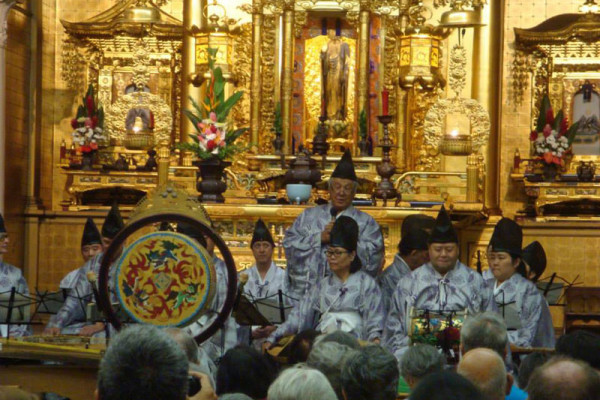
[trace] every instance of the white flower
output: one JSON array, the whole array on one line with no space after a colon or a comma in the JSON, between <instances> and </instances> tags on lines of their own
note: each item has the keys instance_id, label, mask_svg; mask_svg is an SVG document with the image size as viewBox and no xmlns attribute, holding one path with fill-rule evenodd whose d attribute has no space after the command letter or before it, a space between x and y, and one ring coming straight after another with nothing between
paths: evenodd
<instances>
[{"instance_id":1,"label":"white flower","mask_svg":"<svg viewBox=\"0 0 600 400\"><path fill-rule=\"evenodd\" d=\"M543 135L541 134L539 134L536 140L536 142L541 144L542 143L543 143L545 139Z\"/></svg>"},{"instance_id":2,"label":"white flower","mask_svg":"<svg viewBox=\"0 0 600 400\"><path fill-rule=\"evenodd\" d=\"M551 154L555 156L557 155L557 152L556 151L552 151Z\"/></svg>"}]
</instances>

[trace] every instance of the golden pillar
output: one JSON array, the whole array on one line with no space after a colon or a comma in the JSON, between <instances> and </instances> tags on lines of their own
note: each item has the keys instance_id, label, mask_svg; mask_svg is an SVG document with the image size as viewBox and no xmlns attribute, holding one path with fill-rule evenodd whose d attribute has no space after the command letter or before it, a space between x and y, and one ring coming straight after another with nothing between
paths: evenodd
<instances>
[{"instance_id":1,"label":"golden pillar","mask_svg":"<svg viewBox=\"0 0 600 400\"><path fill-rule=\"evenodd\" d=\"M467 188L466 201L469 203L476 203L478 200L478 183L479 179L478 174L479 169L478 160L478 154L472 154L467 157Z\"/></svg>"},{"instance_id":2,"label":"golden pillar","mask_svg":"<svg viewBox=\"0 0 600 400\"><path fill-rule=\"evenodd\" d=\"M252 59L251 96L251 118L250 122L251 138L251 147L258 147L258 139L260 127L261 93L262 84L261 73L261 41L263 18L260 8L259 0L254 0L253 15L253 21L252 46L253 50Z\"/></svg>"},{"instance_id":3,"label":"golden pillar","mask_svg":"<svg viewBox=\"0 0 600 400\"><path fill-rule=\"evenodd\" d=\"M359 54L358 65L358 110L368 109L368 99L369 83L368 79L369 69L369 28L370 12L366 9L361 9L359 19L359 41L358 50Z\"/></svg>"},{"instance_id":4,"label":"golden pillar","mask_svg":"<svg viewBox=\"0 0 600 400\"><path fill-rule=\"evenodd\" d=\"M293 33L294 23L294 1L286 1L283 13L283 27L284 31L283 44L283 65L282 72L281 101L282 105L281 109L282 121L282 128L284 140L284 144L283 155L290 151L291 127L292 95L293 65L294 39Z\"/></svg>"},{"instance_id":5,"label":"golden pillar","mask_svg":"<svg viewBox=\"0 0 600 400\"><path fill-rule=\"evenodd\" d=\"M196 68L195 41L194 37L191 31L194 25L199 28L203 28L207 22L203 12L206 6L206 0L184 0L183 9L183 24L184 30L183 37L182 60L182 72L181 109L191 109L192 107L189 97L199 100L202 98L202 91L200 87L194 87L192 83L192 76L195 72ZM182 114L180 124L180 142L187 141L187 135L195 129L186 117Z\"/></svg>"},{"instance_id":6,"label":"golden pillar","mask_svg":"<svg viewBox=\"0 0 600 400\"><path fill-rule=\"evenodd\" d=\"M486 180L484 202L485 207L493 214L501 214L499 203L500 179L499 181L500 143L501 99L502 91L497 83L503 81L503 50L504 14L505 0L489 0L488 7L489 18L480 19L487 25L474 28L473 64L472 97L480 102L489 111L491 127L486 157ZM485 14L486 9L478 8L478 12Z\"/></svg>"}]
</instances>

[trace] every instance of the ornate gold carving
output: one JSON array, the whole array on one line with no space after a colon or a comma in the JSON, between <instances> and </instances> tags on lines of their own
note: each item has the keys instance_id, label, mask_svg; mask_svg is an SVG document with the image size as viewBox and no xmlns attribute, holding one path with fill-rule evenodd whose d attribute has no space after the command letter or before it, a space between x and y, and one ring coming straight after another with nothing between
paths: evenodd
<instances>
[{"instance_id":1,"label":"ornate gold carving","mask_svg":"<svg viewBox=\"0 0 600 400\"><path fill-rule=\"evenodd\" d=\"M161 7L166 4L171 0L115 0L117 4L118 3L122 3L128 5L133 5L138 7L151 5L153 2L156 6Z\"/></svg>"},{"instance_id":2,"label":"ornate gold carving","mask_svg":"<svg viewBox=\"0 0 600 400\"><path fill-rule=\"evenodd\" d=\"M466 84L466 79L467 53L465 48L459 45L455 45L450 54L450 65L448 77L450 88L455 92L457 97L461 94Z\"/></svg>"},{"instance_id":3,"label":"ornate gold carving","mask_svg":"<svg viewBox=\"0 0 600 400\"><path fill-rule=\"evenodd\" d=\"M172 125L172 116L170 107L159 96L146 92L134 92L121 97L106 110L106 130L110 139L114 139L118 142L123 142L127 131L125 123L128 112L132 109L137 108L148 108L154 115L154 135L155 143L164 140L170 141L170 133Z\"/></svg>"},{"instance_id":4,"label":"ornate gold carving","mask_svg":"<svg viewBox=\"0 0 600 400\"><path fill-rule=\"evenodd\" d=\"M414 88L409 91L409 101L407 114L409 118L408 124L409 128L409 135L407 147L407 157L411 156L407 161L407 169L412 169L418 171L439 171L441 161L438 148L424 142L424 126L425 116L428 110L437 99L438 95L434 92L424 91Z\"/></svg>"},{"instance_id":5,"label":"ornate gold carving","mask_svg":"<svg viewBox=\"0 0 600 400\"><path fill-rule=\"evenodd\" d=\"M262 50L262 85L261 130L261 134L259 138L259 153L268 154L272 153L272 140L274 139L273 128L275 105L275 61L276 33L278 17L274 15L265 15L263 23Z\"/></svg>"},{"instance_id":6,"label":"ornate gold carving","mask_svg":"<svg viewBox=\"0 0 600 400\"><path fill-rule=\"evenodd\" d=\"M235 126L248 126L250 122L251 90L252 45L252 23L247 23L240 26L240 33L235 37L233 46L236 60L232 67L232 73L236 78L234 91L242 90L244 94L241 99L232 110L232 115ZM235 144L245 147L249 145L249 137L250 133L248 130ZM234 166L236 160L246 158L242 151L234 157Z\"/></svg>"},{"instance_id":7,"label":"ornate gold carving","mask_svg":"<svg viewBox=\"0 0 600 400\"><path fill-rule=\"evenodd\" d=\"M67 36L63 42L62 55L63 62L62 63L61 75L63 80L69 89L80 91L85 87L85 71L87 66L87 62L84 56L85 47L79 40Z\"/></svg>"},{"instance_id":8,"label":"ornate gold carving","mask_svg":"<svg viewBox=\"0 0 600 400\"><path fill-rule=\"evenodd\" d=\"M448 5L454 10L459 10L465 7L471 7L475 8L477 7L481 7L487 4L487 0L433 0L433 4L435 8L444 7Z\"/></svg>"},{"instance_id":9,"label":"ornate gold carving","mask_svg":"<svg viewBox=\"0 0 600 400\"><path fill-rule=\"evenodd\" d=\"M307 22L307 12L303 10L301 11L296 11L294 15L294 33L296 38L300 38L302 35L303 28L304 28Z\"/></svg>"},{"instance_id":10,"label":"ornate gold carving","mask_svg":"<svg viewBox=\"0 0 600 400\"><path fill-rule=\"evenodd\" d=\"M150 73L148 69L149 64L150 60L149 54L143 39L140 39L134 49L133 56L133 72L134 70L133 82L138 89L143 90L145 86L150 80Z\"/></svg>"}]
</instances>

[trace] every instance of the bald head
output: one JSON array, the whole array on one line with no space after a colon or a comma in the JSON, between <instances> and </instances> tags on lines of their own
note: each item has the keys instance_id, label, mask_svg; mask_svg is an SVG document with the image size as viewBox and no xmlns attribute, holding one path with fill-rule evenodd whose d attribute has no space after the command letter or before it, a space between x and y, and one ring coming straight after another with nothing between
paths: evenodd
<instances>
[{"instance_id":1,"label":"bald head","mask_svg":"<svg viewBox=\"0 0 600 400\"><path fill-rule=\"evenodd\" d=\"M595 400L600 398L600 376L590 367L586 363L572 359L563 357L554 357L544 365L535 370L530 379L527 389L530 400Z\"/></svg>"},{"instance_id":2,"label":"bald head","mask_svg":"<svg viewBox=\"0 0 600 400\"><path fill-rule=\"evenodd\" d=\"M479 348L467 351L459 363L457 368L457 372L465 377L475 384L482 392L486 400L503 400L510 390L510 386L512 386L512 377L507 372L503 360L495 351L485 348Z\"/></svg>"}]
</instances>

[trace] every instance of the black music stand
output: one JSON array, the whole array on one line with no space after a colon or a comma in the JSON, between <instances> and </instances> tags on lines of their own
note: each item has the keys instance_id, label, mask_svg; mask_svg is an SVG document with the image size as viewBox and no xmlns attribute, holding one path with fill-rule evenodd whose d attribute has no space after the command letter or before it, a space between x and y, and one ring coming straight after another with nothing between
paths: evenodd
<instances>
[{"instance_id":1,"label":"black music stand","mask_svg":"<svg viewBox=\"0 0 600 400\"><path fill-rule=\"evenodd\" d=\"M10 331L11 325L32 325L30 312L32 306L38 302L27 294L19 293L14 286L10 290L0 293L0 324L7 325L7 333L6 338L10 340Z\"/></svg>"}]
</instances>

